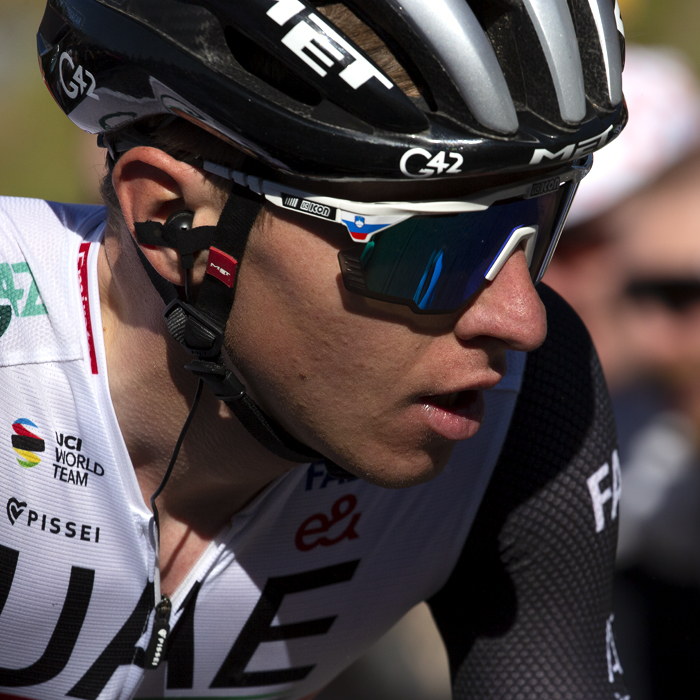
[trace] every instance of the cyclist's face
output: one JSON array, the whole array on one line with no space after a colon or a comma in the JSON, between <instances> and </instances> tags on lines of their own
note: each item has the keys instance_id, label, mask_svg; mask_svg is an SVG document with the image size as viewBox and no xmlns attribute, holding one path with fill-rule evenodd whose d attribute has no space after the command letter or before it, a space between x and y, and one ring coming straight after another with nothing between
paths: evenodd
<instances>
[{"instance_id":1,"label":"cyclist's face","mask_svg":"<svg viewBox=\"0 0 700 700\"><path fill-rule=\"evenodd\" d=\"M652 288L656 287L662 291L676 283L692 288L699 278L700 266L700 223L697 216L697 192L700 185L700 166L686 172L682 181L675 180L665 186L661 185L630 200L611 216L611 224L618 232L618 273L625 282L643 283ZM667 297L662 293L624 297L625 329L629 346L639 359L640 368L653 374L670 393L673 405L700 427L700 297L691 292L680 298L680 303L674 303L674 296Z\"/></svg>"},{"instance_id":2,"label":"cyclist's face","mask_svg":"<svg viewBox=\"0 0 700 700\"><path fill-rule=\"evenodd\" d=\"M386 486L402 486L425 481L440 473L458 440L472 437L483 423L483 390L494 386L506 372L505 349L531 350L543 342L546 332L546 314L531 282L523 250L515 252L493 282L483 288L465 311L444 315L417 316L406 307L357 296L344 290L336 254L348 241L347 234L333 225L317 224L305 216L266 214L266 222L252 233L241 268L236 299L228 327L227 347L257 400L296 437L359 476Z\"/></svg>"}]
</instances>

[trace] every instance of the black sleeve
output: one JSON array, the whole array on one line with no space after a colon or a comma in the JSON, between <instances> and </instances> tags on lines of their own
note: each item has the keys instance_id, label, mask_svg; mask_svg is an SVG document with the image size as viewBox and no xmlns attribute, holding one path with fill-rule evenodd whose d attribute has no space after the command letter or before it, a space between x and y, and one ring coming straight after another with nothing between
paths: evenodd
<instances>
[{"instance_id":1,"label":"black sleeve","mask_svg":"<svg viewBox=\"0 0 700 700\"><path fill-rule=\"evenodd\" d=\"M622 700L626 697L611 628L612 577L617 535L617 500L619 496L619 463L611 457L616 445L614 420L603 375L587 331L570 307L551 290L541 285L540 294L547 307L549 330L545 344L528 356L523 383L503 450L459 561L446 585L428 602L448 650L455 699L514 699Z\"/></svg>"}]
</instances>

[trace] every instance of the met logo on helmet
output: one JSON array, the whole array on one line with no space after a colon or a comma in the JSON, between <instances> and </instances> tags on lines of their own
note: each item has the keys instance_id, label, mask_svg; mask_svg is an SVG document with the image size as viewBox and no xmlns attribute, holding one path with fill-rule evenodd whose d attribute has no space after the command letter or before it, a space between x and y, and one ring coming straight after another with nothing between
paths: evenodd
<instances>
[{"instance_id":1,"label":"met logo on helmet","mask_svg":"<svg viewBox=\"0 0 700 700\"><path fill-rule=\"evenodd\" d=\"M558 151L552 152L545 148L541 148L535 149L529 163L530 165L539 164L545 160L552 161L565 161L579 158L601 148L606 144L610 137L611 133L615 127L611 125L605 131L598 135L569 145Z\"/></svg>"},{"instance_id":2,"label":"met logo on helmet","mask_svg":"<svg viewBox=\"0 0 700 700\"><path fill-rule=\"evenodd\" d=\"M344 67L338 76L355 90L374 77L389 90L394 85L385 75L354 48L315 13L300 18L280 41L318 74L322 77L327 76L328 69L337 63L346 63L349 57L352 61ZM299 0L276 0L266 14L281 27L308 8Z\"/></svg>"},{"instance_id":3,"label":"met logo on helmet","mask_svg":"<svg viewBox=\"0 0 700 700\"><path fill-rule=\"evenodd\" d=\"M60 57L59 62L59 77L62 88L68 97L74 99L81 95L85 94L89 97L99 101L99 96L94 93L96 86L96 81L94 76L90 71L86 70L80 65L76 67L71 57L67 52L63 52ZM66 84L66 66L69 66L68 73L70 76L68 84Z\"/></svg>"}]
</instances>

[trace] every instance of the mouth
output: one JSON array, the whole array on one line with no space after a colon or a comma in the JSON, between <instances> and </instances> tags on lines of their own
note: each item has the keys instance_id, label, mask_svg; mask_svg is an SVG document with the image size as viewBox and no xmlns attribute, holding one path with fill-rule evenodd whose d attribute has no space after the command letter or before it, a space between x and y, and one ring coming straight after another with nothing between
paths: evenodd
<instances>
[{"instance_id":1,"label":"mouth","mask_svg":"<svg viewBox=\"0 0 700 700\"><path fill-rule=\"evenodd\" d=\"M450 393L425 397L427 402L442 409L451 410L458 410L466 405L470 400L470 395L476 392L472 391L456 391Z\"/></svg>"},{"instance_id":2,"label":"mouth","mask_svg":"<svg viewBox=\"0 0 700 700\"><path fill-rule=\"evenodd\" d=\"M421 402L425 408L424 414L426 423L431 430L447 440L456 441L467 439L475 434L481 426L485 408L483 390L473 389L440 394L423 396Z\"/></svg>"}]
</instances>

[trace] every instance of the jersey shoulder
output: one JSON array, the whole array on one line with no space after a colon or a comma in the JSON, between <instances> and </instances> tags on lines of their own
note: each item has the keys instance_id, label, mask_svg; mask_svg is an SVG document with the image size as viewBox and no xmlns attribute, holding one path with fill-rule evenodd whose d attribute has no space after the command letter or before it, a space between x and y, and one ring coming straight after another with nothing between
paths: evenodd
<instances>
[{"instance_id":1,"label":"jersey shoulder","mask_svg":"<svg viewBox=\"0 0 700 700\"><path fill-rule=\"evenodd\" d=\"M56 361L67 361L80 358L82 351L76 315L81 312L77 263L81 243L99 238L105 217L105 208L96 206L61 204L34 199L0 197L0 367Z\"/></svg>"},{"instance_id":2,"label":"jersey shoulder","mask_svg":"<svg viewBox=\"0 0 700 700\"><path fill-rule=\"evenodd\" d=\"M45 242L50 235L58 235L60 231L86 236L95 228L96 224L105 220L106 212L105 206L53 202L40 199L0 196L0 229L2 241L9 237L29 239L38 237Z\"/></svg>"}]
</instances>

